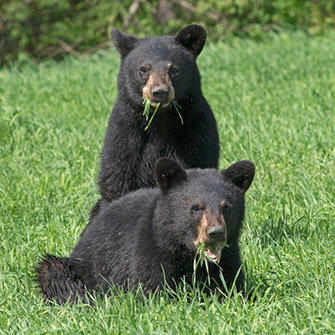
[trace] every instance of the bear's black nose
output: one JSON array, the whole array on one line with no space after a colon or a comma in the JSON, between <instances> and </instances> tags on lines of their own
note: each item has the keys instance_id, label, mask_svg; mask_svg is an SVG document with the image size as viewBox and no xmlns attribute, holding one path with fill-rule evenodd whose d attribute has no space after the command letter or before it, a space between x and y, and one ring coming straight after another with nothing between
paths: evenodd
<instances>
[{"instance_id":1,"label":"bear's black nose","mask_svg":"<svg viewBox=\"0 0 335 335\"><path fill-rule=\"evenodd\" d=\"M168 87L160 85L152 88L151 95L152 93L153 98L159 102L165 103L168 102L169 95L169 91Z\"/></svg>"},{"instance_id":2,"label":"bear's black nose","mask_svg":"<svg viewBox=\"0 0 335 335\"><path fill-rule=\"evenodd\" d=\"M226 232L224 227L220 226L216 226L214 227L210 227L208 230L208 236L211 242L212 241L218 242L221 241L225 241L226 237Z\"/></svg>"}]
</instances>

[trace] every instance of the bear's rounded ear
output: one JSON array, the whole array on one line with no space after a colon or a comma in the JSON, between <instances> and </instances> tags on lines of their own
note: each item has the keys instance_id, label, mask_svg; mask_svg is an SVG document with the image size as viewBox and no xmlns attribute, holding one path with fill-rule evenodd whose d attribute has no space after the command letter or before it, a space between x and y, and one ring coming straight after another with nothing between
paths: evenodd
<instances>
[{"instance_id":1,"label":"bear's rounded ear","mask_svg":"<svg viewBox=\"0 0 335 335\"><path fill-rule=\"evenodd\" d=\"M221 171L222 174L225 178L238 187L244 192L246 192L251 184L253 180L255 172L255 167L254 163L248 160L243 160L233 164L229 167L228 168Z\"/></svg>"},{"instance_id":2,"label":"bear's rounded ear","mask_svg":"<svg viewBox=\"0 0 335 335\"><path fill-rule=\"evenodd\" d=\"M183 181L187 181L187 176L186 172L181 165L174 160L165 157L157 160L155 168L156 178L158 184L160 188L164 191Z\"/></svg>"},{"instance_id":3,"label":"bear's rounded ear","mask_svg":"<svg viewBox=\"0 0 335 335\"><path fill-rule=\"evenodd\" d=\"M119 52L122 58L126 57L129 52L134 49L136 45L139 40L137 37L124 33L115 28L113 28L111 34L112 39L115 46Z\"/></svg>"},{"instance_id":4,"label":"bear's rounded ear","mask_svg":"<svg viewBox=\"0 0 335 335\"><path fill-rule=\"evenodd\" d=\"M182 29L176 36L176 41L186 48L187 49L196 57L199 55L202 50L206 40L206 35L207 35L205 30L202 26L195 24L191 24Z\"/></svg>"}]
</instances>

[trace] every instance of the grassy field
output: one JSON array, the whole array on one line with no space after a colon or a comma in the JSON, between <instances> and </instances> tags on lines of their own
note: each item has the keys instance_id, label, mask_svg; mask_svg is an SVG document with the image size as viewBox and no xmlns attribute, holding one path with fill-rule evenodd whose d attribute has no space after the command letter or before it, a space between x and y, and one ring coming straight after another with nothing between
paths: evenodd
<instances>
[{"instance_id":1,"label":"grassy field","mask_svg":"<svg viewBox=\"0 0 335 335\"><path fill-rule=\"evenodd\" d=\"M60 64L50 62L40 65L28 64L21 69L0 69L0 334L263 334L334 334L335 329L335 46L333 33L327 37L308 39L302 35L282 36L259 44L238 40L232 45L207 45L199 59L204 93L215 112L221 135L221 168L241 159L252 159L257 167L255 180L247 195L247 210L241 245L248 286L254 288L257 300L252 303L237 295L219 303L215 296L201 301L198 291L189 295L181 290L176 299L167 299L166 293L145 300L126 293L99 300L94 307L84 305L46 306L33 280L35 266L39 257L46 252L64 256L70 253L87 221L89 211L98 197L95 183L102 144L108 117L116 95L116 76L119 65L119 55L114 51L79 60L69 59Z\"/></svg>"}]
</instances>

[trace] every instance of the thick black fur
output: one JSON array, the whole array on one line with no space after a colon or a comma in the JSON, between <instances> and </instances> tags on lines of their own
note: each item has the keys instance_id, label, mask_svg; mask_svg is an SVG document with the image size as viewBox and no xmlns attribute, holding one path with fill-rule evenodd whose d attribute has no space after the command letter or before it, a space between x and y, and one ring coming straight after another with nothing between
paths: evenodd
<instances>
[{"instance_id":1,"label":"thick black fur","mask_svg":"<svg viewBox=\"0 0 335 335\"><path fill-rule=\"evenodd\" d=\"M166 36L141 39L113 29L112 34L113 41L121 56L121 62L118 80L118 96L110 117L102 151L99 178L99 189L101 198L91 212L91 220L105 206L113 200L132 191L145 187L155 187L155 182L152 171L156 159L165 156L175 159L185 168L217 168L219 155L219 140L216 122L210 107L202 94L200 74L195 60L202 50L206 39L206 32L201 26L193 24L186 27L175 36ZM142 114L144 109L142 90L146 83L141 76L140 70L143 65L151 64L152 71L162 72L167 63L173 64L174 73L169 75L175 94L175 101L179 106L179 112L183 120L183 125L179 116L172 104L164 108L160 108L149 129L145 131L145 120Z\"/></svg>"},{"instance_id":2,"label":"thick black fur","mask_svg":"<svg viewBox=\"0 0 335 335\"><path fill-rule=\"evenodd\" d=\"M88 292L106 293L113 284L125 290L135 290L140 283L145 293L159 289L166 283L172 287L183 279L188 283L192 283L193 267L196 250L194 242L197 236L197 229L204 211L211 211L215 217L224 216L228 246L223 249L220 264L209 263L209 274L211 281L207 281L208 276L204 266L198 268L196 277L198 284L207 286L208 291L213 291L218 288L224 291L224 286L220 278L221 272L229 289L235 280L236 290L243 290L244 279L239 250L239 239L244 213L244 195L253 180L255 166L249 161L241 161L220 172L214 169L195 169L185 170L176 162L170 159L163 158L158 161L155 171L158 187L136 190L112 202L87 225L69 258L60 258L48 255L37 266L37 280L46 299L53 299L60 304L69 301L75 302L79 299L84 299ZM230 207L222 212L222 201Z\"/></svg>"}]
</instances>

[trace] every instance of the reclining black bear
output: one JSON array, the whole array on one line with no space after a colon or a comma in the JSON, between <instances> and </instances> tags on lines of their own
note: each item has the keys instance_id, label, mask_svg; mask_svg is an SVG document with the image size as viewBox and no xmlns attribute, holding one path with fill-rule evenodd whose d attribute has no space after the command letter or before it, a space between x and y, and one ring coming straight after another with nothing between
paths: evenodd
<instances>
[{"instance_id":1,"label":"reclining black bear","mask_svg":"<svg viewBox=\"0 0 335 335\"><path fill-rule=\"evenodd\" d=\"M125 290L135 290L140 283L145 293L163 288L164 282L172 287L183 279L190 284L192 279L194 260L197 250L201 247L209 261L208 272L204 264L198 267L196 277L197 283L214 292L216 288L225 289L219 274L223 275L228 288L232 287L234 280L237 290L244 290L244 275L241 266L239 247L239 238L244 212L244 196L254 177L254 164L249 161L240 161L219 172L214 169L192 169L186 170L176 161L163 157L156 163L155 172L158 187L141 189L128 194L114 201L88 224L82 234L78 243L69 258L60 258L47 254L37 267L37 280L46 299L53 299L60 303L82 300L88 292L97 292L106 293L113 284Z\"/></svg>"}]
</instances>

